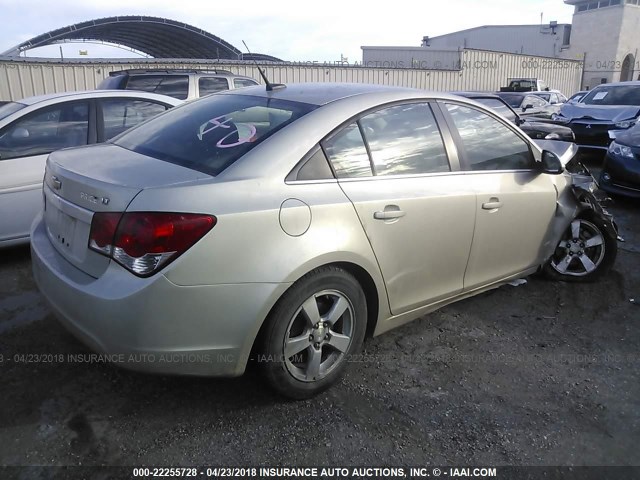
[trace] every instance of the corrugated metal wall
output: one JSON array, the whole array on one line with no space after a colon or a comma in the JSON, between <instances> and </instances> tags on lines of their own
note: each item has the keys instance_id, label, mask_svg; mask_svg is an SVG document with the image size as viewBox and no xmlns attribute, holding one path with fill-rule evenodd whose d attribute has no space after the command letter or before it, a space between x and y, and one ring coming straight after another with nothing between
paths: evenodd
<instances>
[{"instance_id":1,"label":"corrugated metal wall","mask_svg":"<svg viewBox=\"0 0 640 480\"><path fill-rule=\"evenodd\" d=\"M467 49L461 51L460 70L427 70L407 68L368 68L360 66L347 66L316 64L261 64L271 82L281 83L306 82L349 82L393 85L443 91L468 90L495 90L504 85L508 77L537 77L545 80L551 88L559 89L568 95L579 90L583 62ZM50 59L5 59L0 59L0 100L18 100L28 96L74 90L94 89L110 71L132 68L192 68L209 69L218 68L260 79L255 63L244 62L138 59L133 62L129 60L67 61L62 62Z\"/></svg>"},{"instance_id":2,"label":"corrugated metal wall","mask_svg":"<svg viewBox=\"0 0 640 480\"><path fill-rule=\"evenodd\" d=\"M363 58L362 66L366 67L399 68L433 69L436 70L456 70L460 69L461 59L462 52L457 49L441 50L422 47L370 47L362 46Z\"/></svg>"}]
</instances>

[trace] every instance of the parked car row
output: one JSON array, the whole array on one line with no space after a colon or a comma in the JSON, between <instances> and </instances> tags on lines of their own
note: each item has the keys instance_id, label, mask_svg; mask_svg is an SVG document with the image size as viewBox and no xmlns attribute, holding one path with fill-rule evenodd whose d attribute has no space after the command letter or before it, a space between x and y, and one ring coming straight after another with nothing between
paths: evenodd
<instances>
[{"instance_id":1,"label":"parked car row","mask_svg":"<svg viewBox=\"0 0 640 480\"><path fill-rule=\"evenodd\" d=\"M571 128L575 135L577 144L587 150L604 152L604 162L600 177L600 188L612 194L640 197L640 131L637 125L640 118L640 81L629 81L616 83L602 84L583 94L578 102L565 104L552 119L557 123Z\"/></svg>"},{"instance_id":2,"label":"parked car row","mask_svg":"<svg viewBox=\"0 0 640 480\"><path fill-rule=\"evenodd\" d=\"M496 94L480 92L453 92L456 94L476 101L492 109L517 126L533 139L562 140L560 141L572 142L575 140L573 132L570 128L550 122L543 121L533 117L521 117L505 100L502 94Z\"/></svg>"},{"instance_id":3,"label":"parked car row","mask_svg":"<svg viewBox=\"0 0 640 480\"><path fill-rule=\"evenodd\" d=\"M0 248L28 242L31 223L42 206L42 181L47 155L59 149L105 142L146 120L182 102L180 100L191 99L217 92L258 85L254 79L219 70L127 70L112 72L95 91L61 93L27 98L16 102L1 102L0 107L0 219Z\"/></svg>"},{"instance_id":4,"label":"parked car row","mask_svg":"<svg viewBox=\"0 0 640 480\"><path fill-rule=\"evenodd\" d=\"M42 207L42 182L47 156L55 150L104 142L151 117L163 112L182 102L170 97L143 92L113 91L88 91L63 93L32 97L0 106L0 219L0 247L29 242L29 227Z\"/></svg>"}]
</instances>

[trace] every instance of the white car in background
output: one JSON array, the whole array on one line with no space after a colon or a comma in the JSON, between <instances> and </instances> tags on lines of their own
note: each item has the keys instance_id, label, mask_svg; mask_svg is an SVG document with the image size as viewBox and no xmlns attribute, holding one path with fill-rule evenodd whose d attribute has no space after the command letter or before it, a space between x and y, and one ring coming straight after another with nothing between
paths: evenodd
<instances>
[{"instance_id":1,"label":"white car in background","mask_svg":"<svg viewBox=\"0 0 640 480\"><path fill-rule=\"evenodd\" d=\"M67 92L26 98L16 102L10 102L0 105L0 247L29 242L29 228L42 206L42 183L47 156L53 151L65 148L105 142L126 130L182 102L167 96L143 92L113 91Z\"/></svg>"}]
</instances>

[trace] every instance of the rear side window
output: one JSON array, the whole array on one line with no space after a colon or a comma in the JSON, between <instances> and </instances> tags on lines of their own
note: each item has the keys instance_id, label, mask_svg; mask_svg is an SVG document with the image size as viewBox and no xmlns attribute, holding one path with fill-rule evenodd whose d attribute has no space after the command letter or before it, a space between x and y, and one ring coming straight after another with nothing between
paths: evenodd
<instances>
[{"instance_id":1,"label":"rear side window","mask_svg":"<svg viewBox=\"0 0 640 480\"><path fill-rule=\"evenodd\" d=\"M307 181L331 179L334 178L327 159L322 149L318 147L317 149L298 170L294 179L300 181Z\"/></svg>"},{"instance_id":2,"label":"rear side window","mask_svg":"<svg viewBox=\"0 0 640 480\"><path fill-rule=\"evenodd\" d=\"M227 79L222 77L201 77L198 82L199 88L199 95L202 96L230 89L229 88Z\"/></svg>"},{"instance_id":3,"label":"rear side window","mask_svg":"<svg viewBox=\"0 0 640 480\"><path fill-rule=\"evenodd\" d=\"M370 150L376 175L404 175L443 172L450 171L448 160L438 126L429 105L425 103L414 103L402 105L392 106L365 116L360 121L361 127Z\"/></svg>"},{"instance_id":4,"label":"rear side window","mask_svg":"<svg viewBox=\"0 0 640 480\"><path fill-rule=\"evenodd\" d=\"M89 106L87 102L72 102L41 109L11 123L0 132L0 160L5 159L46 154L62 148L84 145L88 143L88 128Z\"/></svg>"},{"instance_id":5,"label":"rear side window","mask_svg":"<svg viewBox=\"0 0 640 480\"><path fill-rule=\"evenodd\" d=\"M533 167L534 160L527 142L505 125L481 111L460 105L446 104L447 108L462 140L466 160L471 170L508 170L529 169Z\"/></svg>"},{"instance_id":6,"label":"rear side window","mask_svg":"<svg viewBox=\"0 0 640 480\"><path fill-rule=\"evenodd\" d=\"M244 95L212 95L170 110L165 114L155 118L123 134L113 141L119 146L142 154L214 175L218 174L272 134L316 108L316 106L302 103Z\"/></svg>"},{"instance_id":7,"label":"rear side window","mask_svg":"<svg viewBox=\"0 0 640 480\"><path fill-rule=\"evenodd\" d=\"M173 97L177 99L183 100L188 97L188 89L189 83L187 75L131 75L127 82L126 89L143 91L161 94Z\"/></svg>"},{"instance_id":8,"label":"rear side window","mask_svg":"<svg viewBox=\"0 0 640 480\"><path fill-rule=\"evenodd\" d=\"M339 178L365 177L372 176L370 159L359 128L357 123L352 123L322 142L322 145L336 173Z\"/></svg>"},{"instance_id":9,"label":"rear side window","mask_svg":"<svg viewBox=\"0 0 640 480\"><path fill-rule=\"evenodd\" d=\"M109 76L104 79L97 87L97 89L121 89L123 84L126 79L126 75L115 75L113 76Z\"/></svg>"},{"instance_id":10,"label":"rear side window","mask_svg":"<svg viewBox=\"0 0 640 480\"><path fill-rule=\"evenodd\" d=\"M132 99L108 99L101 102L102 107L104 131L104 136L103 141L106 141L134 126L158 114L163 112L168 108L163 105L158 103L148 101Z\"/></svg>"},{"instance_id":11,"label":"rear side window","mask_svg":"<svg viewBox=\"0 0 640 480\"><path fill-rule=\"evenodd\" d=\"M234 82L234 87L237 88L241 88L245 87L258 85L258 82L257 82L253 80L240 78L236 78L232 81Z\"/></svg>"}]
</instances>

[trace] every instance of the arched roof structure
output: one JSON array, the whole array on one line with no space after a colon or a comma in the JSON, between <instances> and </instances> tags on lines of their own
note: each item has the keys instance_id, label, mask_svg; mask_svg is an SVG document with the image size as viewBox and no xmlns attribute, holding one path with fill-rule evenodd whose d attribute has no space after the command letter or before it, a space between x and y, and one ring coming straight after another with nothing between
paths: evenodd
<instances>
[{"instance_id":1,"label":"arched roof structure","mask_svg":"<svg viewBox=\"0 0 640 480\"><path fill-rule=\"evenodd\" d=\"M117 16L86 21L47 32L32 38L0 54L4 56L18 56L23 51L56 43L80 41L100 41L117 45L122 45L156 58L176 58L281 61L278 58L263 54L254 54L244 53L221 38L201 29L188 24L164 18L147 16Z\"/></svg>"}]
</instances>

